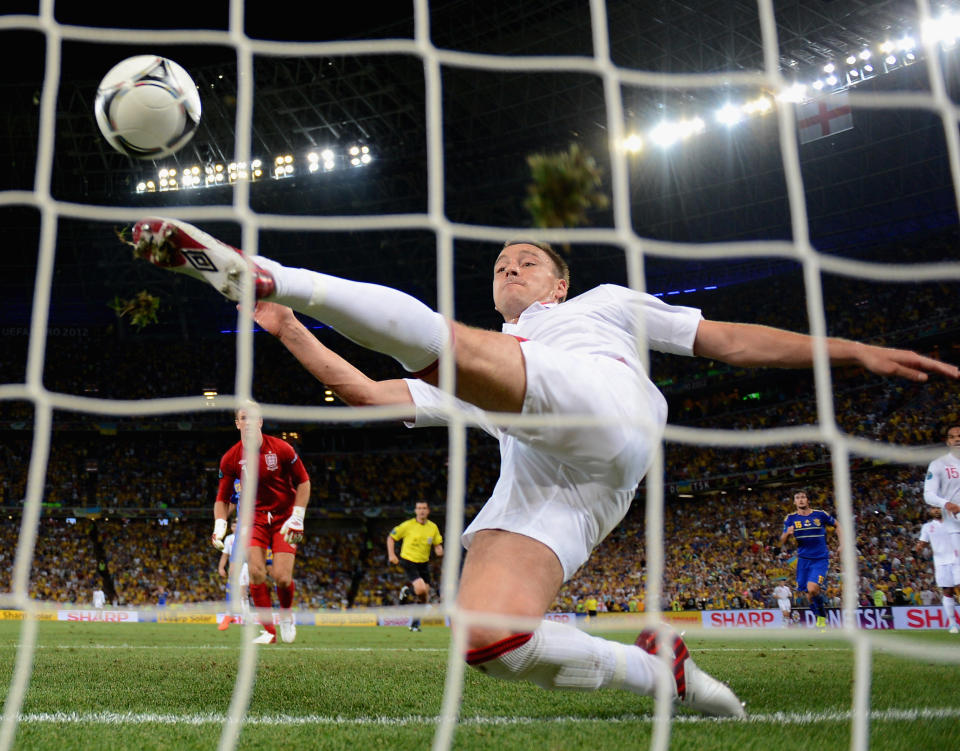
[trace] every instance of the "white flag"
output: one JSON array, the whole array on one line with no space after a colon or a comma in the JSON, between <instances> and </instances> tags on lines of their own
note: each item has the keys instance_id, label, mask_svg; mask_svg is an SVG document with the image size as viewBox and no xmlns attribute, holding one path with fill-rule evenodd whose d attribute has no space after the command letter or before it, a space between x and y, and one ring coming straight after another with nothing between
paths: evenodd
<instances>
[{"instance_id":1,"label":"white flag","mask_svg":"<svg viewBox=\"0 0 960 751\"><path fill-rule=\"evenodd\" d=\"M847 92L839 92L821 98L797 104L798 126L801 143L805 143L853 128L852 115Z\"/></svg>"}]
</instances>

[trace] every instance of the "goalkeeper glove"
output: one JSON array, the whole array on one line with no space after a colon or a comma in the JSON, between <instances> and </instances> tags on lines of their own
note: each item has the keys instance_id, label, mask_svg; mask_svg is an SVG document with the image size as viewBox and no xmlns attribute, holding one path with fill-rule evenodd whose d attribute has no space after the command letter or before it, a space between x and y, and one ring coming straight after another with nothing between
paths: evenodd
<instances>
[{"instance_id":1,"label":"goalkeeper glove","mask_svg":"<svg viewBox=\"0 0 960 751\"><path fill-rule=\"evenodd\" d=\"M305 508L300 506L295 506L292 511L290 516L281 527L280 534L287 543L292 544L296 544L302 541L304 529L304 520Z\"/></svg>"},{"instance_id":2,"label":"goalkeeper glove","mask_svg":"<svg viewBox=\"0 0 960 751\"><path fill-rule=\"evenodd\" d=\"M218 550L223 551L224 547L223 538L225 537L227 529L227 520L222 518L216 518L214 525L214 529L211 540L213 546Z\"/></svg>"}]
</instances>

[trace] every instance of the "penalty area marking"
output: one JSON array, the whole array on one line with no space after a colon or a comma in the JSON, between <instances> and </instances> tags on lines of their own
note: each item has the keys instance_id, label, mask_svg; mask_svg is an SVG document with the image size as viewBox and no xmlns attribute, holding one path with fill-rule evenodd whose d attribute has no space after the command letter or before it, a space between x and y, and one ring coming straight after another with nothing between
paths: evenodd
<instances>
[{"instance_id":1,"label":"penalty area marking","mask_svg":"<svg viewBox=\"0 0 960 751\"><path fill-rule=\"evenodd\" d=\"M118 726L123 725L156 724L174 726L223 725L226 720L226 715L211 713L180 715L176 714L117 712L95 712L20 713L18 720L22 724L100 725ZM410 715L399 717L373 716L350 717L313 715L298 716L286 715L263 715L244 718L244 726L384 726L397 727L430 725L439 722L436 717ZM691 724L726 722L804 726L852 721L852 711L785 713L778 712L750 715L744 720L714 718L695 715L680 715L673 718L674 723ZM457 724L463 726L506 726L611 723L653 723L654 717L645 715L623 715L603 718L566 716L541 718L533 717L479 716L461 718ZM960 708L876 709L869 713L871 722L913 722L919 720L939 720L960 718Z\"/></svg>"}]
</instances>

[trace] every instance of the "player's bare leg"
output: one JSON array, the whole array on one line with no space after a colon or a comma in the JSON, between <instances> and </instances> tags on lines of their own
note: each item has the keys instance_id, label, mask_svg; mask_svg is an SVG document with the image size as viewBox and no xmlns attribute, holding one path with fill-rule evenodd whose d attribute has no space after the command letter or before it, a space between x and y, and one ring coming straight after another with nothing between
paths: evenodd
<instances>
[{"instance_id":1,"label":"player's bare leg","mask_svg":"<svg viewBox=\"0 0 960 751\"><path fill-rule=\"evenodd\" d=\"M411 582L412 590L412 594L408 595L410 601L421 604L426 604L429 602L430 588L423 578L418 577ZM409 630L419 632L421 629L421 619L418 617L413 617ZM410 587L403 588L409 590Z\"/></svg>"},{"instance_id":2,"label":"player's bare leg","mask_svg":"<svg viewBox=\"0 0 960 751\"><path fill-rule=\"evenodd\" d=\"M676 657L672 674L662 658L649 653L649 643L629 645L596 637L567 625L541 619L539 627L530 632L498 625L471 624L467 630L467 663L491 676L508 680L528 680L544 688L593 690L606 687L626 689L641 695L653 696L659 676L668 673L676 688L678 704L707 714L741 717L745 714L741 703L730 689L704 672L692 662L680 637L673 642ZM464 563L457 603L462 610L542 619L563 583L563 568L553 551L530 537L501 530L480 530L474 537Z\"/></svg>"},{"instance_id":3,"label":"player's bare leg","mask_svg":"<svg viewBox=\"0 0 960 751\"><path fill-rule=\"evenodd\" d=\"M278 622L281 642L292 643L296 637L296 631L295 620L292 609L292 600L294 592L294 585L292 577L295 559L295 554L286 552L275 552L273 558L273 570L272 574L275 581L280 608Z\"/></svg>"},{"instance_id":4,"label":"player's bare leg","mask_svg":"<svg viewBox=\"0 0 960 751\"><path fill-rule=\"evenodd\" d=\"M267 575L266 560L266 549L260 547L252 546L248 548L248 567L250 580L249 589L251 599L255 608L258 612L257 616L263 629L260 635L253 640L257 643L268 644L276 643L276 630L272 620L272 600L269 587L266 582Z\"/></svg>"}]
</instances>

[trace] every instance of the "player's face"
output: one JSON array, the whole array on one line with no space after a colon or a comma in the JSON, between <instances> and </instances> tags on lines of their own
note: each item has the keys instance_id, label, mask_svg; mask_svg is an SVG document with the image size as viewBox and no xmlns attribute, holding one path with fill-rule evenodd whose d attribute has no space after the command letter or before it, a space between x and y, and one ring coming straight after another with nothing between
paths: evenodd
<instances>
[{"instance_id":1,"label":"player's face","mask_svg":"<svg viewBox=\"0 0 960 751\"><path fill-rule=\"evenodd\" d=\"M428 504L422 503L418 503L415 507L415 516L418 522L423 523L427 518L429 514L429 508Z\"/></svg>"},{"instance_id":2,"label":"player's face","mask_svg":"<svg viewBox=\"0 0 960 751\"><path fill-rule=\"evenodd\" d=\"M953 427L948 430L946 437L946 445L953 450L952 453L957 453L956 449L960 449L960 427Z\"/></svg>"},{"instance_id":3,"label":"player's face","mask_svg":"<svg viewBox=\"0 0 960 751\"><path fill-rule=\"evenodd\" d=\"M567 286L566 281L558 277L554 263L542 249L528 244L518 244L505 247L494 264L493 295L496 309L507 322L515 322L521 313L534 302L558 302L565 297Z\"/></svg>"},{"instance_id":4,"label":"player's face","mask_svg":"<svg viewBox=\"0 0 960 751\"><path fill-rule=\"evenodd\" d=\"M235 423L241 434L241 439L245 440L250 436L254 437L259 441L261 436L262 418L255 421L250 418L245 410L238 410L236 414Z\"/></svg>"},{"instance_id":5,"label":"player's face","mask_svg":"<svg viewBox=\"0 0 960 751\"><path fill-rule=\"evenodd\" d=\"M932 519L940 519L942 515L940 507L932 506L928 508Z\"/></svg>"},{"instance_id":6,"label":"player's face","mask_svg":"<svg viewBox=\"0 0 960 751\"><path fill-rule=\"evenodd\" d=\"M794 494L794 502L796 507L798 511L802 511L806 510L810 508L809 504L809 500L806 494L802 492Z\"/></svg>"}]
</instances>

